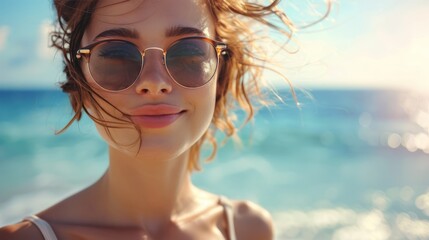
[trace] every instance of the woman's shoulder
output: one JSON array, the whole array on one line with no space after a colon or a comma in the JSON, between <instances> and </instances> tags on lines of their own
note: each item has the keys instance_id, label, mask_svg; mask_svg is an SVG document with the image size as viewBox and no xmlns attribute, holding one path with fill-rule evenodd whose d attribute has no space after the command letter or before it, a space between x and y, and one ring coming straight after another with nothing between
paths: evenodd
<instances>
[{"instance_id":1,"label":"woman's shoulder","mask_svg":"<svg viewBox=\"0 0 429 240\"><path fill-rule=\"evenodd\" d=\"M43 240L44 238L42 234L36 225L31 222L33 221L24 220L15 224L8 225L0 228L0 240L16 240L14 239L24 240L28 239L35 240ZM75 205L71 204L75 201L70 201L76 194L71 196L40 212L34 215L50 223L52 219L58 220L58 216L66 217L70 215L70 212L74 212L77 208L75 203Z\"/></svg>"},{"instance_id":2,"label":"woman's shoulder","mask_svg":"<svg viewBox=\"0 0 429 240\"><path fill-rule=\"evenodd\" d=\"M0 240L31 240L43 240L43 237L40 232L35 225L28 221L23 221L18 223L5 226L0 228Z\"/></svg>"},{"instance_id":3,"label":"woman's shoulder","mask_svg":"<svg viewBox=\"0 0 429 240\"><path fill-rule=\"evenodd\" d=\"M237 239L260 240L270 240L274 238L273 222L271 216L267 210L256 204L250 201L230 201L234 211L234 221Z\"/></svg>"}]
</instances>

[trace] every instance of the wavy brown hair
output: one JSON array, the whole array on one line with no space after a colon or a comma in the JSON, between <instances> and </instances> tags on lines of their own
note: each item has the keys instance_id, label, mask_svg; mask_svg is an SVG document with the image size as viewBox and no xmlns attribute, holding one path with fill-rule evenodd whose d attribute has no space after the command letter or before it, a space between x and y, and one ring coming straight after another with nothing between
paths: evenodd
<instances>
[{"instance_id":1,"label":"wavy brown hair","mask_svg":"<svg viewBox=\"0 0 429 240\"><path fill-rule=\"evenodd\" d=\"M205 0L214 19L217 40L220 40L228 44L227 54L221 59L216 98L216 104L211 126L197 142L191 147L189 163L189 170L200 170L199 158L202 146L207 140L212 146L212 151L207 160L213 159L217 150L217 142L214 136L217 130L223 132L226 137L236 136L238 128L253 118L257 106L267 105L267 100L261 89L261 74L264 69L272 69L266 64L267 60L263 55L261 45L257 42L262 38L253 30L263 27L277 31L284 36L284 42L289 41L296 28L285 12L279 9L280 0L275 0L265 5L243 0ZM56 133L64 132L74 121L80 121L83 111L95 122L105 127L106 131L114 141L108 128L117 127L123 127L132 122L125 122L123 126L107 121L101 117L100 110L112 116L100 106L95 97L96 96L109 103L94 91L90 87L84 77L78 61L75 56L76 52L79 48L83 34L90 21L97 4L98 0L54 0L54 4L57 14L58 28L51 34L53 46L62 52L64 60L64 71L66 79L61 85L62 90L69 95L71 105L74 111L74 115L65 127ZM235 110L240 110L245 112L246 117L241 124L237 124L235 115L233 114ZM84 101L89 101L96 110L96 114L90 114L84 104ZM331 2L327 1L328 9L320 19L326 18L330 10ZM292 94L295 98L295 94L291 85ZM138 127L134 126L136 131L140 131Z\"/></svg>"}]
</instances>

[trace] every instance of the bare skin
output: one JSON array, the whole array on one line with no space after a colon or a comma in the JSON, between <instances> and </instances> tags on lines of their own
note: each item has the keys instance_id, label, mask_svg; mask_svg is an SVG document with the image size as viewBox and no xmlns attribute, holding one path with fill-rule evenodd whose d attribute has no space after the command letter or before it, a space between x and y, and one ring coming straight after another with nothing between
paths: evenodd
<instances>
[{"instance_id":1,"label":"bare skin","mask_svg":"<svg viewBox=\"0 0 429 240\"><path fill-rule=\"evenodd\" d=\"M173 104L185 110L184 115L168 127L153 129L142 128L139 136L134 129L111 129L115 142L108 136L103 126L96 125L100 134L109 146L109 166L106 172L96 183L40 213L36 215L50 223L58 238L62 240L73 239L130 239L228 239L228 230L223 207L219 203L219 196L200 190L192 184L188 167L189 148L200 138L209 126L214 112L217 77L205 86L195 89L186 89L173 82L158 59L162 55L158 50L146 53L143 72L137 81L131 88L119 93L107 92L97 88L85 62L81 65L86 78L98 93L123 112L127 113L140 106L147 104ZM147 1L142 4L125 3L111 5L115 0L101 1L83 37L81 45L86 46L94 42L106 39L122 39L132 41L142 49L153 46L164 48L173 41L183 36L166 37L165 32L177 26L191 27L200 30L204 36L214 38L214 23L208 10L201 0L181 0ZM253 203L240 201L232 201L237 238L248 240L256 239L265 240L273 238L272 222L268 212ZM0 239L43 239L38 229L28 221L0 228ZM109 36L95 39L103 31L119 27L126 28L137 33L138 37ZM99 99L101 105L110 113L119 118L124 118L121 113ZM123 146L140 137L140 145ZM103 115L107 120L117 121L107 115ZM199 36L200 34L189 33L185 36ZM92 105L86 106L95 113Z\"/></svg>"}]
</instances>

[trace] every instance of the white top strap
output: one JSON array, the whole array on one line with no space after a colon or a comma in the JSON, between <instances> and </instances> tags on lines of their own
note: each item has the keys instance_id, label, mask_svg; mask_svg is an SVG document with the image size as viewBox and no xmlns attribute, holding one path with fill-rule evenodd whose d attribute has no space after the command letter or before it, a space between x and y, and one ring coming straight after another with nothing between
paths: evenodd
<instances>
[{"instance_id":1,"label":"white top strap","mask_svg":"<svg viewBox=\"0 0 429 240\"><path fill-rule=\"evenodd\" d=\"M234 217L233 210L232 206L228 200L221 196L219 200L220 204L224 207L226 215L227 224L228 226L229 240L237 240L236 237L235 227L234 222Z\"/></svg>"},{"instance_id":2,"label":"white top strap","mask_svg":"<svg viewBox=\"0 0 429 240\"><path fill-rule=\"evenodd\" d=\"M27 220L35 224L38 228L42 234L45 240L57 240L57 238L53 230L49 224L49 223L42 219L34 215L24 218L24 220Z\"/></svg>"}]
</instances>

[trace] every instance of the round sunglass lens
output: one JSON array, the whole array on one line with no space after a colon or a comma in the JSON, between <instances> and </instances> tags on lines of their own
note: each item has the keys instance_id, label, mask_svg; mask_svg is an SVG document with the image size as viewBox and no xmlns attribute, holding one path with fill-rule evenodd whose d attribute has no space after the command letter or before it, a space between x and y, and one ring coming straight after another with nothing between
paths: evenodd
<instances>
[{"instance_id":1,"label":"round sunglass lens","mask_svg":"<svg viewBox=\"0 0 429 240\"><path fill-rule=\"evenodd\" d=\"M170 74L178 84L187 87L198 87L202 86L212 79L217 67L217 55L215 50L211 43L199 38L187 39L179 41L167 50L166 61L167 68Z\"/></svg>"},{"instance_id":2,"label":"round sunglass lens","mask_svg":"<svg viewBox=\"0 0 429 240\"><path fill-rule=\"evenodd\" d=\"M106 42L99 45L95 48L92 51L90 59L90 72L95 81L103 88L109 90L116 91L125 89L132 85L137 78L141 70L142 60L140 52L135 46L130 43L117 41L110 42Z\"/></svg>"}]
</instances>

